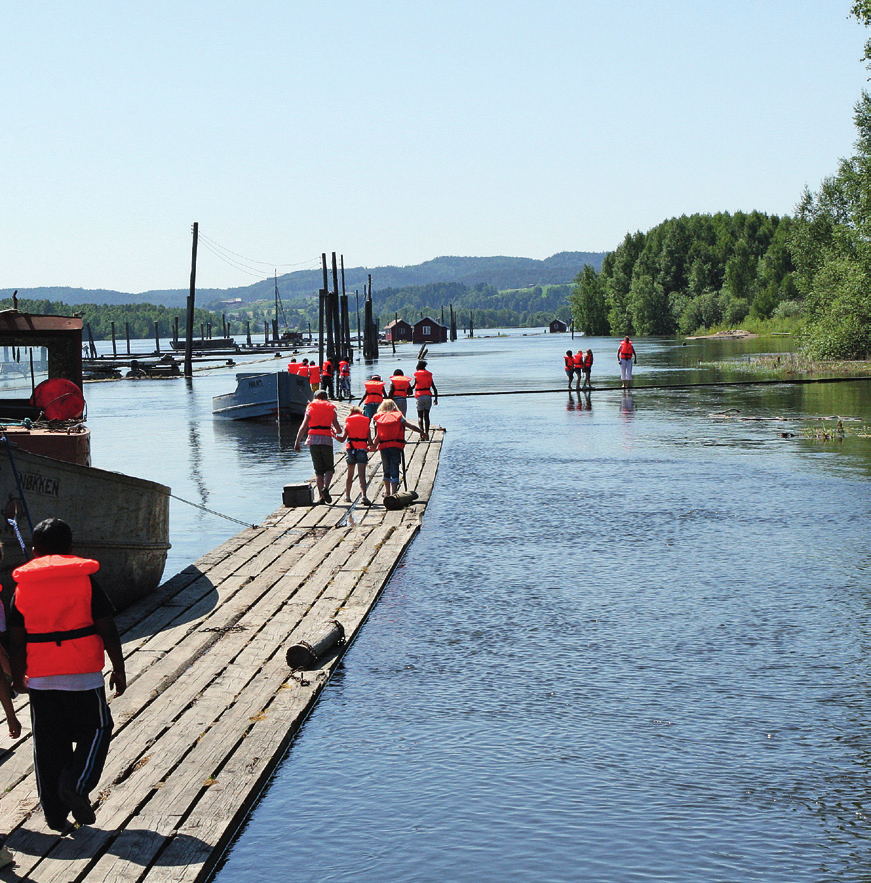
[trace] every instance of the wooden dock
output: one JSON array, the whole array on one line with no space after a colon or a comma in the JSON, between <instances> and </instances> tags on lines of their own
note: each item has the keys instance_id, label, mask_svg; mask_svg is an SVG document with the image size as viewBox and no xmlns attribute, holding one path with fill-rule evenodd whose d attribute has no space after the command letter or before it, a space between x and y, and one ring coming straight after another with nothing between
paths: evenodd
<instances>
[{"instance_id":1,"label":"wooden dock","mask_svg":"<svg viewBox=\"0 0 871 883\"><path fill-rule=\"evenodd\" d=\"M202 881L208 877L322 690L344 648L303 672L291 672L284 657L287 647L302 638L309 638L337 619L351 642L418 529L433 486L444 432L436 428L428 441L406 446L408 489L418 491L419 501L399 512L342 503L346 466L338 454L332 504L278 510L257 527L244 530L163 584L153 595L117 616L127 663L128 692L110 702L116 732L96 798L97 823L61 835L47 828L37 801L26 700L16 700L25 733L0 756L0 831L10 833L7 843L17 863L0 871L0 879L63 883L74 881ZM380 456L370 456L370 498L380 501Z\"/></svg>"}]
</instances>

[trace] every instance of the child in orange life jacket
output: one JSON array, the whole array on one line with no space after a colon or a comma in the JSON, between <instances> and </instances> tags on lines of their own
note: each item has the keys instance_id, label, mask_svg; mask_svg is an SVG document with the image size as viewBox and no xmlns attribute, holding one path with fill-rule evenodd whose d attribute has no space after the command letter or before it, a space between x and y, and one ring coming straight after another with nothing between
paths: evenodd
<instances>
[{"instance_id":1,"label":"child in orange life jacket","mask_svg":"<svg viewBox=\"0 0 871 883\"><path fill-rule=\"evenodd\" d=\"M411 378L405 376L401 369L396 369L393 374L389 379L389 385L387 389L387 397L394 401L404 417L407 415L407 400L409 392L413 385Z\"/></svg>"},{"instance_id":2,"label":"child in orange life jacket","mask_svg":"<svg viewBox=\"0 0 871 883\"><path fill-rule=\"evenodd\" d=\"M424 439L428 438L430 423L430 408L438 404L438 392L431 372L427 370L427 362L422 360L417 363L417 368L414 374L414 390L419 421L422 428L422 435Z\"/></svg>"},{"instance_id":3,"label":"child in orange life jacket","mask_svg":"<svg viewBox=\"0 0 871 883\"><path fill-rule=\"evenodd\" d=\"M566 376L567 374L568 389L571 390L575 367L574 358L571 350L567 350L564 359L565 367L564 365Z\"/></svg>"},{"instance_id":4,"label":"child in orange life jacket","mask_svg":"<svg viewBox=\"0 0 871 883\"><path fill-rule=\"evenodd\" d=\"M341 435L342 431L336 416L336 406L329 401L326 390L319 390L314 395L313 399L306 408L306 412L295 442L295 450L300 452L303 436L309 447L316 478L316 484L319 492L320 502L330 504L332 500L329 490L334 470L333 437Z\"/></svg>"},{"instance_id":5,"label":"child in orange life jacket","mask_svg":"<svg viewBox=\"0 0 871 883\"><path fill-rule=\"evenodd\" d=\"M48 518L34 528L32 536L34 558L13 571L16 588L10 608L9 625L12 670L16 690L29 693L36 778L39 797L49 828L61 831L67 827L69 812L80 825L94 824L96 817L88 796L100 779L111 739L113 722L106 700L103 676L104 655L108 655L113 668L108 681L118 697L126 690L126 675L120 639L114 621L112 604L92 575L99 569L99 562L71 554L72 534L68 525L59 518Z\"/></svg>"},{"instance_id":6,"label":"child in orange life jacket","mask_svg":"<svg viewBox=\"0 0 871 883\"><path fill-rule=\"evenodd\" d=\"M374 441L371 434L371 422L359 406L351 406L349 415L346 419L344 431L337 439L341 442L346 442L346 453L345 457L348 467L345 490L345 502L351 503L350 495L353 482L354 472L356 467L362 498L362 503L367 506L373 505L366 495L367 488L366 481L366 468L368 460L368 451L375 450Z\"/></svg>"},{"instance_id":7,"label":"child in orange life jacket","mask_svg":"<svg viewBox=\"0 0 871 883\"><path fill-rule=\"evenodd\" d=\"M589 348L583 356L582 367L584 378L583 388L587 389L591 389L591 383L590 378L592 365L594 360L592 350Z\"/></svg>"},{"instance_id":8,"label":"child in orange life jacket","mask_svg":"<svg viewBox=\"0 0 871 883\"><path fill-rule=\"evenodd\" d=\"M376 426L377 443L381 454L384 480L385 496L393 495L399 491L400 481L400 467L405 440L405 427L411 428L423 437L425 433L422 428L404 418L393 400L385 399L378 408L373 420Z\"/></svg>"}]
</instances>

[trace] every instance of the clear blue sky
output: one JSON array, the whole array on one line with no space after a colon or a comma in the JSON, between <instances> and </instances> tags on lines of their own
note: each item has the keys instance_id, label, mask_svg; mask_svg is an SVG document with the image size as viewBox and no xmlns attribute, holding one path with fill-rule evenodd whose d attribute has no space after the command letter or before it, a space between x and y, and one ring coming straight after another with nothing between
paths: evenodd
<instances>
[{"instance_id":1,"label":"clear blue sky","mask_svg":"<svg viewBox=\"0 0 871 883\"><path fill-rule=\"evenodd\" d=\"M192 222L201 225L198 287L230 288L294 269L318 266L321 252L339 252L348 266L410 265L441 255L547 257L557 251L611 251L626 234L683 213L750 210L790 214L806 185L814 189L853 148L852 112L869 75L860 59L867 31L847 16L850 0L582 0L405 2L160 0L41 1L4 3L0 149L0 288L57 285L138 291L188 287ZM245 258L243 269L217 257L210 242Z\"/></svg>"}]
</instances>

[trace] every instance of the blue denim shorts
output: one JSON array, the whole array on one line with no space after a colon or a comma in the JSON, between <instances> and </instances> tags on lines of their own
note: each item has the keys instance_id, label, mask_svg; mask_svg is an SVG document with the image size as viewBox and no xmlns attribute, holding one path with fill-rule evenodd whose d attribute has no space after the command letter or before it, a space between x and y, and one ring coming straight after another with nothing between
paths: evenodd
<instances>
[{"instance_id":1,"label":"blue denim shorts","mask_svg":"<svg viewBox=\"0 0 871 883\"><path fill-rule=\"evenodd\" d=\"M349 465L358 464L366 464L368 461L368 454L366 449L352 449L350 450L346 450L345 455L345 460Z\"/></svg>"}]
</instances>

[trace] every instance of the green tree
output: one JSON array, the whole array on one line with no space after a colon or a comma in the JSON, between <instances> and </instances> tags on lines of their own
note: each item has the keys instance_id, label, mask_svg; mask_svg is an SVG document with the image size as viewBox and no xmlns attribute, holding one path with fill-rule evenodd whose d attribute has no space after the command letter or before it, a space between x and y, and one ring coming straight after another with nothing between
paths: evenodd
<instances>
[{"instance_id":1,"label":"green tree","mask_svg":"<svg viewBox=\"0 0 871 883\"><path fill-rule=\"evenodd\" d=\"M871 186L871 99L866 92L856 105L854 118L858 134L855 156L841 161L837 174L824 181L817 195L806 191L799 204L790 245L796 269L795 284L800 294L804 296L807 319L805 345L812 355L823 358L865 358L871 349Z\"/></svg>"},{"instance_id":2,"label":"green tree","mask_svg":"<svg viewBox=\"0 0 871 883\"><path fill-rule=\"evenodd\" d=\"M588 263L578 275L570 300L574 322L576 327L587 335L596 336L602 336L610 334L604 288L604 280Z\"/></svg>"}]
</instances>

